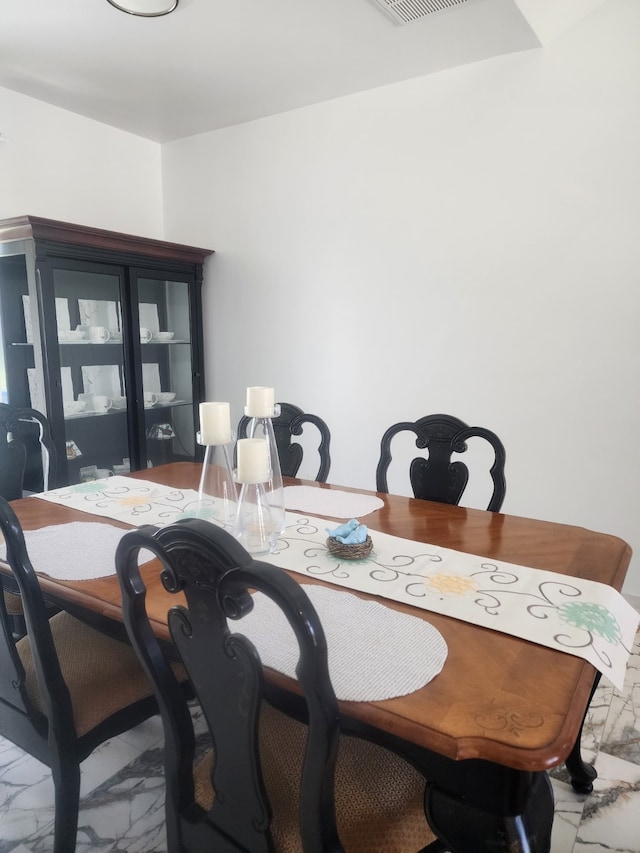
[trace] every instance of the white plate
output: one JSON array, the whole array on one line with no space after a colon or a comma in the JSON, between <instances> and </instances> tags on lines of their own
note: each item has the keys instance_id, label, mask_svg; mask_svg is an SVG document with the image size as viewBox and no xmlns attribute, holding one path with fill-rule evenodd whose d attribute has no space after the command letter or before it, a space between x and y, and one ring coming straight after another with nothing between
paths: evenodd
<instances>
[{"instance_id":1,"label":"white plate","mask_svg":"<svg viewBox=\"0 0 640 853\"><path fill-rule=\"evenodd\" d=\"M160 377L159 372L159 363L143 363L142 367L143 373L143 390L146 392L150 392L157 393L161 391Z\"/></svg>"},{"instance_id":2,"label":"white plate","mask_svg":"<svg viewBox=\"0 0 640 853\"><path fill-rule=\"evenodd\" d=\"M56 309L57 327L58 331L70 331L70 325L69 305L67 298L55 298Z\"/></svg>"},{"instance_id":3,"label":"white plate","mask_svg":"<svg viewBox=\"0 0 640 853\"><path fill-rule=\"evenodd\" d=\"M123 392L119 369L119 365L83 365L82 372L84 392L108 396L112 398L123 396Z\"/></svg>"},{"instance_id":4,"label":"white plate","mask_svg":"<svg viewBox=\"0 0 640 853\"><path fill-rule=\"evenodd\" d=\"M102 326L108 329L113 330L120 329L118 304L114 301L79 299L78 302L80 318L80 325L93 326Z\"/></svg>"},{"instance_id":5,"label":"white plate","mask_svg":"<svg viewBox=\"0 0 640 853\"><path fill-rule=\"evenodd\" d=\"M70 331L70 319L68 301L66 298L55 298L57 326L58 331ZM29 344L33 342L32 320L29 294L22 297L25 325L26 340Z\"/></svg>"},{"instance_id":6,"label":"white plate","mask_svg":"<svg viewBox=\"0 0 640 853\"><path fill-rule=\"evenodd\" d=\"M159 324L158 307L156 303L139 303L139 323L141 328L148 328L154 333L159 332L160 328Z\"/></svg>"},{"instance_id":7,"label":"white plate","mask_svg":"<svg viewBox=\"0 0 640 853\"><path fill-rule=\"evenodd\" d=\"M30 306L30 299L28 295L23 295L22 298L25 323L26 340L29 344L33 342L31 313Z\"/></svg>"},{"instance_id":8,"label":"white plate","mask_svg":"<svg viewBox=\"0 0 640 853\"><path fill-rule=\"evenodd\" d=\"M34 368L27 368L27 374L31 403L31 407L43 413L46 411L44 389L41 383L39 372ZM71 371L71 367L61 367L61 377L63 401L73 401L74 399Z\"/></svg>"}]
</instances>

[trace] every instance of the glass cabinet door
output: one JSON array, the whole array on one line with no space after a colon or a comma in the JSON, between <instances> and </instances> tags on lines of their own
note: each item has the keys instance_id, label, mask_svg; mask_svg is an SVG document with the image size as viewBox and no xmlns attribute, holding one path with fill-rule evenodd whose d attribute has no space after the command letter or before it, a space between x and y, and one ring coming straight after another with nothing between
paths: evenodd
<instances>
[{"instance_id":1,"label":"glass cabinet door","mask_svg":"<svg viewBox=\"0 0 640 853\"><path fill-rule=\"evenodd\" d=\"M169 279L164 275L142 270L136 280L137 305L142 371L142 390L144 413L147 465L151 466L193 458L196 453L194 411L194 368L192 363L191 316L192 282L186 279Z\"/></svg>"},{"instance_id":2,"label":"glass cabinet door","mask_svg":"<svg viewBox=\"0 0 640 853\"><path fill-rule=\"evenodd\" d=\"M68 476L71 483L94 479L113 473L128 473L130 469L130 452L127 387L124 369L124 352L122 310L122 271L116 267L112 272L99 272L87 265L78 269L53 267L52 274L56 320L54 333L57 343ZM40 392L34 370L33 379L29 377L32 401Z\"/></svg>"}]
</instances>

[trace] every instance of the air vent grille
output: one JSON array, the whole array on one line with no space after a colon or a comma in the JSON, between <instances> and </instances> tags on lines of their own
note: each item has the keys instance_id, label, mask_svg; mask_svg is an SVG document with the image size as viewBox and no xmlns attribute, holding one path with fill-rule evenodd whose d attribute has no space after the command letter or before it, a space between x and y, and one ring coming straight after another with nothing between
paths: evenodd
<instances>
[{"instance_id":1,"label":"air vent grille","mask_svg":"<svg viewBox=\"0 0 640 853\"><path fill-rule=\"evenodd\" d=\"M407 24L424 17L429 14L447 9L469 1L467 0L371 0L398 24L403 25Z\"/></svg>"}]
</instances>

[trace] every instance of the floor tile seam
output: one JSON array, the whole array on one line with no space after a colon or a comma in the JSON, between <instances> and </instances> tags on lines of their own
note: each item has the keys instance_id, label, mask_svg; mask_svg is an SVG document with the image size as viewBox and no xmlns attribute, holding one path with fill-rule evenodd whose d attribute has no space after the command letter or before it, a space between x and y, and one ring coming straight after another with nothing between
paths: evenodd
<instances>
[{"instance_id":1,"label":"floor tile seam","mask_svg":"<svg viewBox=\"0 0 640 853\"><path fill-rule=\"evenodd\" d=\"M155 740L147 744L143 747L141 747L127 737L127 733L123 733L117 737L122 740L122 742L134 749L138 752L138 756L151 749L156 749L163 743L164 739L163 735L161 735Z\"/></svg>"}]
</instances>

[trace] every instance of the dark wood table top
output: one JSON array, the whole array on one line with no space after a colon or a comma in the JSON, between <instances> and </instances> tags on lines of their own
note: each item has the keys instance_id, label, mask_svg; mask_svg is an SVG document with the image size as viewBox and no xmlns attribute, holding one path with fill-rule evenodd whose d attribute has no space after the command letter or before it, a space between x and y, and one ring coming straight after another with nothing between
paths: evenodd
<instances>
[{"instance_id":1,"label":"dark wood table top","mask_svg":"<svg viewBox=\"0 0 640 853\"><path fill-rule=\"evenodd\" d=\"M353 718L454 759L480 758L520 770L543 771L563 761L577 740L596 670L583 659L468 623L384 599L378 599L387 606L430 621L445 637L449 652L443 671L425 687L407 696L370 703L341 702L341 709ZM369 528L405 538L608 584L620 591L631 556L631 548L619 538L577 527L383 494L384 506L365 518ZM40 574L42 589L56 599L122 621L119 584L116 576L84 581L57 581ZM25 530L73 521L98 521L124 527L121 523L34 498L27 498L11 503ZM154 561L144 567L143 574L148 585L147 606L159 636L167 637L166 612L176 601L164 591L158 577L158 564ZM201 467L195 463L175 463L132 474L138 478L181 488L197 489ZM290 480L291 485L301 483L327 489L344 487ZM275 683L292 687L285 677L274 674ZM321 582L305 577L304 583Z\"/></svg>"}]
</instances>

